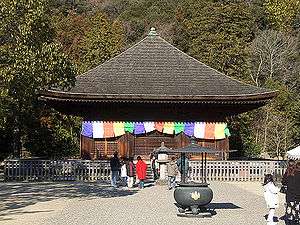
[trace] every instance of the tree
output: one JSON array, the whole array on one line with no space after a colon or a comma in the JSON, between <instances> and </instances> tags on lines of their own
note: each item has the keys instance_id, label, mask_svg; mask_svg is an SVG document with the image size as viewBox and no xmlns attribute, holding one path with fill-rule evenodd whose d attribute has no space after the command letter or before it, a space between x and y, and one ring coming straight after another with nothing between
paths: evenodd
<instances>
[{"instance_id":1,"label":"tree","mask_svg":"<svg viewBox=\"0 0 300 225\"><path fill-rule=\"evenodd\" d=\"M290 149L295 146L295 139L297 132L297 123L300 124L297 121L297 116L299 108L299 99L297 99L297 94L290 90L289 90L287 86L278 81L272 81L268 81L267 87L276 88L279 92L277 97L270 105L266 106L266 110L268 110L268 118L266 126L267 131L266 146L267 146L265 150L269 153L270 156L277 157L278 159L285 156L286 151Z\"/></svg>"},{"instance_id":2,"label":"tree","mask_svg":"<svg viewBox=\"0 0 300 225\"><path fill-rule=\"evenodd\" d=\"M297 40L294 36L288 35L279 31L267 30L258 33L257 37L253 41L251 47L251 77L253 82L258 86L266 87L271 89L278 90L278 96L269 104L261 109L257 110L253 113L253 119L250 125L252 133L255 137L255 143L260 146L263 153L269 153L270 156L279 158L284 156L284 154L287 150L295 145L297 134L299 130L299 122L297 122L297 118L299 106L299 54Z\"/></svg>"},{"instance_id":3,"label":"tree","mask_svg":"<svg viewBox=\"0 0 300 225\"><path fill-rule=\"evenodd\" d=\"M279 31L271 30L266 30L258 33L256 37L253 41L251 45L252 60L251 65L252 70L251 77L253 82L258 86L264 86L266 81L272 79L279 81L288 86L292 89L296 88L296 86L299 81L298 75L299 71L299 60L296 58L299 56L297 40L294 36L285 34Z\"/></svg>"},{"instance_id":4,"label":"tree","mask_svg":"<svg viewBox=\"0 0 300 225\"><path fill-rule=\"evenodd\" d=\"M204 63L228 75L243 79L248 78L247 74L249 69L246 62L249 55L247 49L247 44L250 43L253 37L254 25L254 21L251 13L251 9L247 3L241 2L208 1L197 1L191 0L182 6L184 12L185 18L182 26L186 28L186 31L174 35L185 35L188 39L188 44L184 44L183 48L180 46L177 47L183 49L188 46L187 53Z\"/></svg>"},{"instance_id":5,"label":"tree","mask_svg":"<svg viewBox=\"0 0 300 225\"><path fill-rule=\"evenodd\" d=\"M66 53L69 57L77 66L79 73L82 73L100 64L119 53L120 53L124 46L125 39L123 25L119 20L109 20L105 14L100 11L88 14L79 14L73 11L69 11L68 15L58 14L55 17L52 22L56 28L57 35L56 40L62 44L64 53Z\"/></svg>"},{"instance_id":6,"label":"tree","mask_svg":"<svg viewBox=\"0 0 300 225\"><path fill-rule=\"evenodd\" d=\"M271 25L269 22L268 15L266 11L265 4L265 0L251 0L250 3L251 13L254 19L254 24L256 28L256 32L259 31L268 29Z\"/></svg>"},{"instance_id":7,"label":"tree","mask_svg":"<svg viewBox=\"0 0 300 225\"><path fill-rule=\"evenodd\" d=\"M233 118L229 121L229 125L231 133L231 135L229 139L230 143L230 148L232 149L239 150L238 152L233 154L239 157L256 158L260 156L261 152L261 148L260 143L259 144L256 140L255 132L254 134L252 127L256 123L253 123L254 118L254 114L250 112L248 112Z\"/></svg>"},{"instance_id":8,"label":"tree","mask_svg":"<svg viewBox=\"0 0 300 225\"><path fill-rule=\"evenodd\" d=\"M51 14L63 13L64 15L68 15L69 11L74 11L77 13L83 13L91 10L92 9L92 5L89 3L92 1L82 0L48 0L48 4L51 11Z\"/></svg>"},{"instance_id":9,"label":"tree","mask_svg":"<svg viewBox=\"0 0 300 225\"><path fill-rule=\"evenodd\" d=\"M52 87L61 88L69 88L75 81L75 69L72 64L62 52L59 45L53 42L54 33L49 21L47 14L47 6L44 0L29 1L25 0L4 0L0 2L0 7L2 18L0 22L0 70L1 98L2 126L13 140L13 146L9 143L5 143L5 149L15 149L15 156L19 155L18 151L25 145L24 140L28 140L28 134L37 128L31 125L38 122L40 117L44 114L45 108L42 103L38 101L38 95L39 91ZM31 146L27 144L27 149L30 150ZM39 136L40 140L45 137Z\"/></svg>"},{"instance_id":10,"label":"tree","mask_svg":"<svg viewBox=\"0 0 300 225\"><path fill-rule=\"evenodd\" d=\"M55 28L56 34L55 38L62 46L63 52L68 55L69 58L78 66L82 64L82 58L84 57L84 53L82 49L84 39L91 28L91 24L89 18L86 14L79 14L74 11L69 11L66 17L63 13L59 13L52 17L52 23Z\"/></svg>"},{"instance_id":11,"label":"tree","mask_svg":"<svg viewBox=\"0 0 300 225\"><path fill-rule=\"evenodd\" d=\"M90 29L86 34L82 42L81 49L83 53L83 59L80 65L80 72L84 72L91 68L95 67L114 56L121 52L121 50L124 46L124 32L123 27L121 22L117 21L110 22L103 13L98 12L90 18L90 23L91 25Z\"/></svg>"},{"instance_id":12,"label":"tree","mask_svg":"<svg viewBox=\"0 0 300 225\"><path fill-rule=\"evenodd\" d=\"M26 149L30 149L31 155L38 156L48 158L52 158L56 159L67 158L79 155L79 139L82 119L75 117L71 116L63 115L54 111L55 110L48 109L43 112L43 116L36 120L31 121L30 125L30 129L25 137L24 146Z\"/></svg>"},{"instance_id":13,"label":"tree","mask_svg":"<svg viewBox=\"0 0 300 225\"><path fill-rule=\"evenodd\" d=\"M298 0L266 0L265 4L266 10L267 13L270 21L274 27L280 30L287 30L292 28L294 24L293 24L296 19L297 14L299 14L300 8L300 1Z\"/></svg>"},{"instance_id":14,"label":"tree","mask_svg":"<svg viewBox=\"0 0 300 225\"><path fill-rule=\"evenodd\" d=\"M174 0L141 0L137 1L127 0L113 0L107 1L99 6L109 17L116 18L121 21L124 25L126 36L126 40L127 44L131 44L141 39L144 35L148 33L150 29L150 27L154 27L158 30L160 35L169 41L171 41L173 36L174 16L176 9L182 1Z\"/></svg>"}]
</instances>

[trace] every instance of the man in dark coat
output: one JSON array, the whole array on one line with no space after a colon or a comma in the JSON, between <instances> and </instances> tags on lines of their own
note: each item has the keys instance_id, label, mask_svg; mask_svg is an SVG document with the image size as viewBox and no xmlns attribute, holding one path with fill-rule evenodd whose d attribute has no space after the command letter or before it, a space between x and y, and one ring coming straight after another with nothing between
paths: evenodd
<instances>
[{"instance_id":1,"label":"man in dark coat","mask_svg":"<svg viewBox=\"0 0 300 225\"><path fill-rule=\"evenodd\" d=\"M287 186L286 197L286 224L290 225L294 225L299 224L300 220L299 210L300 206L300 162L294 163L296 162L290 161L287 169L286 172L283 177L282 184L286 186Z\"/></svg>"},{"instance_id":2,"label":"man in dark coat","mask_svg":"<svg viewBox=\"0 0 300 225\"><path fill-rule=\"evenodd\" d=\"M113 156L110 161L111 173L111 184L113 187L117 187L117 180L119 175L119 171L121 167L120 161L118 157L118 152L115 152Z\"/></svg>"},{"instance_id":3,"label":"man in dark coat","mask_svg":"<svg viewBox=\"0 0 300 225\"><path fill-rule=\"evenodd\" d=\"M294 182L295 181L294 177L296 162L293 160L289 160L287 169L286 170L282 180L282 185L287 187L286 190L286 202L292 202L295 200L295 196L296 192Z\"/></svg>"},{"instance_id":4,"label":"man in dark coat","mask_svg":"<svg viewBox=\"0 0 300 225\"><path fill-rule=\"evenodd\" d=\"M182 157L178 158L177 162L176 163L178 167L180 174L183 174L184 172L186 179L187 179L189 172L189 160L187 156L186 156L184 160L184 162L182 162ZM184 163L184 165L181 164Z\"/></svg>"}]
</instances>

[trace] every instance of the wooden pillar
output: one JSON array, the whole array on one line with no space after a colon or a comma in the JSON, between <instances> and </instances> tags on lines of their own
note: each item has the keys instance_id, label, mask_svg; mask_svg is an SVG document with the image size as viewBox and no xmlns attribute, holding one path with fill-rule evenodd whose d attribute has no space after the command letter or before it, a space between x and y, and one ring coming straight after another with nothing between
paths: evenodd
<instances>
[{"instance_id":1,"label":"wooden pillar","mask_svg":"<svg viewBox=\"0 0 300 225\"><path fill-rule=\"evenodd\" d=\"M82 157L82 134L80 134L80 141L79 139L80 143L80 153L79 151L80 155L79 153L81 159Z\"/></svg>"},{"instance_id":2,"label":"wooden pillar","mask_svg":"<svg viewBox=\"0 0 300 225\"><path fill-rule=\"evenodd\" d=\"M127 148L128 144L128 141L127 134L125 134L121 136L117 141L118 151L120 156L122 157L126 157L128 154Z\"/></svg>"},{"instance_id":3,"label":"wooden pillar","mask_svg":"<svg viewBox=\"0 0 300 225\"><path fill-rule=\"evenodd\" d=\"M180 148L183 147L183 133L180 133L180 147L179 145Z\"/></svg>"},{"instance_id":4,"label":"wooden pillar","mask_svg":"<svg viewBox=\"0 0 300 225\"><path fill-rule=\"evenodd\" d=\"M136 137L137 136L133 135L133 148L131 154L134 155L135 155L136 139Z\"/></svg>"},{"instance_id":5,"label":"wooden pillar","mask_svg":"<svg viewBox=\"0 0 300 225\"><path fill-rule=\"evenodd\" d=\"M107 140L105 137L104 142L104 154L106 158L107 156L108 152L108 148L107 144L108 146Z\"/></svg>"},{"instance_id":6,"label":"wooden pillar","mask_svg":"<svg viewBox=\"0 0 300 225\"><path fill-rule=\"evenodd\" d=\"M125 133L124 137L125 139L125 150L124 148L125 152L125 155L128 159L129 157L129 142L128 133Z\"/></svg>"}]
</instances>

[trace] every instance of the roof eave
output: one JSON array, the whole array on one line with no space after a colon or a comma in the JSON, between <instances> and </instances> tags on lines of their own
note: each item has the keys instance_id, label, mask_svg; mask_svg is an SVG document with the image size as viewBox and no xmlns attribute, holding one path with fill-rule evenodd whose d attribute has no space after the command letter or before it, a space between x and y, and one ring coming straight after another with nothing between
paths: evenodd
<instances>
[{"instance_id":1,"label":"roof eave","mask_svg":"<svg viewBox=\"0 0 300 225\"><path fill-rule=\"evenodd\" d=\"M231 103L240 104L242 103L251 104L251 103L256 104L262 102L266 102L273 98L277 96L278 92L274 91L256 94L242 95L223 95L215 96L207 95L203 96L195 95L184 96L180 95L150 95L110 94L103 95L95 94L89 94L75 93L63 92L47 90L40 93L40 99L42 100L74 102L135 102L139 103L143 102L160 103L215 103L227 104L226 103L233 104Z\"/></svg>"}]
</instances>

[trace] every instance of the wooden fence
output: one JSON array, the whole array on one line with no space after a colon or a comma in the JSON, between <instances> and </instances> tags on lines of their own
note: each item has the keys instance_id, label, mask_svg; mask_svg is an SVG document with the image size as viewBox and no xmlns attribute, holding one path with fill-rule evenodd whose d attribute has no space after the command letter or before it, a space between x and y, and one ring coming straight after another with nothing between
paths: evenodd
<instances>
[{"instance_id":1,"label":"wooden fence","mask_svg":"<svg viewBox=\"0 0 300 225\"><path fill-rule=\"evenodd\" d=\"M110 167L108 161L102 161L80 160L9 160L4 162L4 173L5 181L43 181L47 180L58 181L70 181L74 180L83 181L110 180Z\"/></svg>"},{"instance_id":2,"label":"wooden fence","mask_svg":"<svg viewBox=\"0 0 300 225\"><path fill-rule=\"evenodd\" d=\"M281 179L285 169L285 163L282 161L208 161L207 163L206 176L208 181L263 181L264 175L270 173L274 175L275 179ZM202 171L202 166L201 162L197 161L190 161L190 180L197 182L201 182L201 176L202 172L205 176L205 171Z\"/></svg>"},{"instance_id":3,"label":"wooden fence","mask_svg":"<svg viewBox=\"0 0 300 225\"><path fill-rule=\"evenodd\" d=\"M110 167L108 161L76 160L8 160L4 162L4 175L5 181L70 181L74 180L83 181L110 180ZM208 161L207 164L206 176L208 181L262 181L265 173L272 173L277 177L281 177L284 171L284 163L279 161ZM201 173L206 171L201 171L201 161L190 161L190 180L197 182L201 182Z\"/></svg>"}]
</instances>

